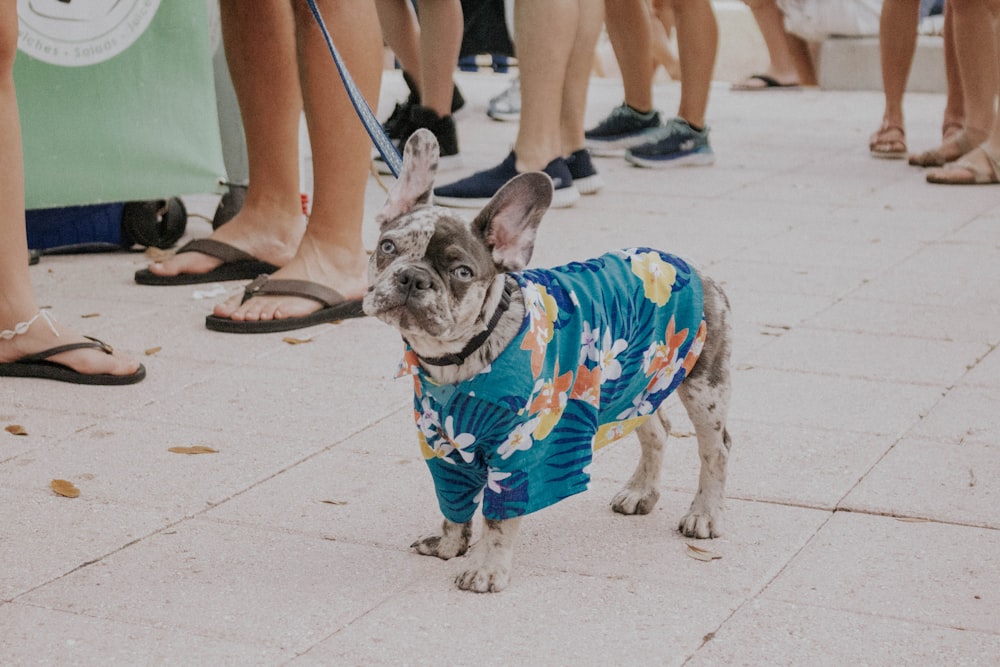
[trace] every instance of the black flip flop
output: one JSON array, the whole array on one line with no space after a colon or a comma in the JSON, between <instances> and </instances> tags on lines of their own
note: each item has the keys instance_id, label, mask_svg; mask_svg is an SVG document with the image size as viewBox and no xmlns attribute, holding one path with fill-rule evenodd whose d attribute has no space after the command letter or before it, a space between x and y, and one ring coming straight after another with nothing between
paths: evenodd
<instances>
[{"instance_id":1,"label":"black flip flop","mask_svg":"<svg viewBox=\"0 0 1000 667\"><path fill-rule=\"evenodd\" d=\"M114 351L109 345L95 338L87 337L89 341L58 346L33 354L25 356L13 362L0 363L0 377L14 377L48 379L82 385L126 385L138 383L146 377L145 367L141 365L134 373L128 375L94 374L81 373L66 365L48 360L52 356L72 350L89 348L98 349L110 355Z\"/></svg>"},{"instance_id":2,"label":"black flip flop","mask_svg":"<svg viewBox=\"0 0 1000 667\"><path fill-rule=\"evenodd\" d=\"M799 89L801 84L795 83L782 83L770 76L765 74L755 74L746 78L745 81L753 80L755 79L763 82L764 86L744 86L740 84L733 84L730 89L734 91L747 92L769 90L777 89L792 90Z\"/></svg>"},{"instance_id":3,"label":"black flip flop","mask_svg":"<svg viewBox=\"0 0 1000 667\"><path fill-rule=\"evenodd\" d=\"M222 260L223 264L208 272L202 273L185 273L172 276L163 276L155 274L148 269L143 269L136 272L134 277L137 284L160 286L187 285L236 280L250 280L262 274L277 271L279 267L262 261L243 251L228 244L208 238L192 240L178 250L177 254L188 252L199 252Z\"/></svg>"},{"instance_id":4,"label":"black flip flop","mask_svg":"<svg viewBox=\"0 0 1000 667\"><path fill-rule=\"evenodd\" d=\"M242 303L256 296L263 295L303 297L319 302L323 307L316 311L303 317L268 320L238 321L214 315L206 316L206 327L210 330L228 333L273 333L293 330L344 319L360 317L364 316L361 300L348 300L334 290L319 284L305 280L273 279L266 275L262 275L245 287Z\"/></svg>"}]
</instances>

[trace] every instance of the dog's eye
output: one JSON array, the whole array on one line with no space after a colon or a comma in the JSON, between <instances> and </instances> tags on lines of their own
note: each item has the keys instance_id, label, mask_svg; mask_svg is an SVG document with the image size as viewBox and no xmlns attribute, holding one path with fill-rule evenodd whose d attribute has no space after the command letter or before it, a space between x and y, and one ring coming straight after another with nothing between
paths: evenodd
<instances>
[{"instance_id":1,"label":"dog's eye","mask_svg":"<svg viewBox=\"0 0 1000 667\"><path fill-rule=\"evenodd\" d=\"M380 243L379 248L380 252L384 254L389 255L394 254L396 250L396 246L391 240L387 239L383 239Z\"/></svg>"},{"instance_id":2,"label":"dog's eye","mask_svg":"<svg viewBox=\"0 0 1000 667\"><path fill-rule=\"evenodd\" d=\"M460 280L465 281L471 280L474 276L472 269L465 265L461 265L452 269L451 272L454 277Z\"/></svg>"}]
</instances>

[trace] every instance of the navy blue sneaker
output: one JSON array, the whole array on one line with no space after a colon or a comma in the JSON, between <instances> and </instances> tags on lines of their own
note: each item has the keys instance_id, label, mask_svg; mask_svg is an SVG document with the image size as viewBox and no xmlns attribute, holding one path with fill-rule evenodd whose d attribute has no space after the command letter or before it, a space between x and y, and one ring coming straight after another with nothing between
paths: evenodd
<instances>
[{"instance_id":1,"label":"navy blue sneaker","mask_svg":"<svg viewBox=\"0 0 1000 667\"><path fill-rule=\"evenodd\" d=\"M515 166L516 158L513 150L504 161L497 166L477 173L453 183L433 189L433 200L436 205L464 208L481 208L492 198L501 187L518 174ZM550 162L543 170L553 180L554 192L551 207L558 208L572 205L581 196L573 184L573 180L566 162L563 158L559 157Z\"/></svg>"},{"instance_id":2,"label":"navy blue sneaker","mask_svg":"<svg viewBox=\"0 0 1000 667\"><path fill-rule=\"evenodd\" d=\"M658 111L653 110L643 114L624 103L612 110L608 116L591 129L585 132L585 146L593 155L601 157L621 156L627 148L651 141L651 134L661 128L661 119Z\"/></svg>"},{"instance_id":3,"label":"navy blue sneaker","mask_svg":"<svg viewBox=\"0 0 1000 667\"><path fill-rule=\"evenodd\" d=\"M625 160L639 167L664 168L687 166L706 166L714 164L715 156L708 140L709 130L707 126L699 131L695 130L684 118L676 117L668 122L649 143L633 147L627 150L625 156Z\"/></svg>"},{"instance_id":4,"label":"navy blue sneaker","mask_svg":"<svg viewBox=\"0 0 1000 667\"><path fill-rule=\"evenodd\" d=\"M576 151L566 158L566 162L575 187L583 195L594 194L604 186L604 181L594 167L588 150L584 148Z\"/></svg>"}]
</instances>

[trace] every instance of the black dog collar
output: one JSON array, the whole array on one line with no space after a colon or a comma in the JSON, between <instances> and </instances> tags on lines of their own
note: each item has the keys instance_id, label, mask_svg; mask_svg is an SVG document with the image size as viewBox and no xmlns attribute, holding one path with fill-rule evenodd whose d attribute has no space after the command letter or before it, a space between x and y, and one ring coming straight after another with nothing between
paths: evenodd
<instances>
[{"instance_id":1,"label":"black dog collar","mask_svg":"<svg viewBox=\"0 0 1000 667\"><path fill-rule=\"evenodd\" d=\"M459 352L434 358L428 358L417 355L420 362L434 366L441 366L460 365L474 352L484 344L510 306L513 290L511 278L507 277L504 286L504 290L496 310L489 321L485 330L470 340L466 346Z\"/></svg>"}]
</instances>

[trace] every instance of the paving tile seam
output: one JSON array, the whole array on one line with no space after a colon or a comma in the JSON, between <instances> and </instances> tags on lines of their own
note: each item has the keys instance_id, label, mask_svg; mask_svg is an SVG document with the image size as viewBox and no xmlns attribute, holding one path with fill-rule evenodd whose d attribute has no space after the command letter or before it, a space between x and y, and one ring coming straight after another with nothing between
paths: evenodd
<instances>
[{"instance_id":1,"label":"paving tile seam","mask_svg":"<svg viewBox=\"0 0 1000 667\"><path fill-rule=\"evenodd\" d=\"M882 338L895 338L911 340L965 344L980 344L989 347L990 351L997 347L997 343L987 340L978 341L957 339L946 335L939 336L900 332L883 332L875 330L852 328L825 323L821 325L811 324L810 320L817 318L831 308L840 304L845 300L840 300L821 312L809 317L794 327L812 331L833 332L870 336Z\"/></svg>"},{"instance_id":2,"label":"paving tile seam","mask_svg":"<svg viewBox=\"0 0 1000 667\"><path fill-rule=\"evenodd\" d=\"M760 584L756 589L745 595L742 601L719 624L715 629L705 635L701 643L689 657L682 664L687 664L692 659L728 624L745 608L756 600L762 598L767 590L775 580L779 578L829 523L833 518L835 512L830 512L802 542L799 546L790 552L784 562L778 566L774 567L772 575Z\"/></svg>"},{"instance_id":3,"label":"paving tile seam","mask_svg":"<svg viewBox=\"0 0 1000 667\"><path fill-rule=\"evenodd\" d=\"M884 619L908 623L921 626L944 629L977 634L989 637L1000 637L1000 631L982 627L968 627L931 621L914 617L876 612L871 612L859 609L832 605L826 605L790 599L783 596L775 596L767 595L766 591L761 594L759 599L791 605L836 612L842 614L875 619Z\"/></svg>"},{"instance_id":4,"label":"paving tile seam","mask_svg":"<svg viewBox=\"0 0 1000 667\"><path fill-rule=\"evenodd\" d=\"M227 527L256 530L272 534L306 538L312 540L332 542L367 548L372 548L391 553L410 553L409 545L402 547L396 544L388 544L378 541L355 540L345 537L335 537L320 531L289 528L267 523L259 523L254 521L207 516L203 514L187 517L184 521L200 521ZM408 540L402 539L400 545Z\"/></svg>"},{"instance_id":5,"label":"paving tile seam","mask_svg":"<svg viewBox=\"0 0 1000 667\"><path fill-rule=\"evenodd\" d=\"M786 373L803 376L815 376L821 378L835 378L849 380L859 380L884 385L895 385L915 387L936 388L941 389L943 396L958 385L958 380L951 381L947 384L942 385L940 381L920 380L911 380L900 378L887 378L876 375L868 375L852 373L836 373L828 371L814 370L806 370L784 367L753 364L744 364L743 371L754 371L754 370ZM969 368L962 372L967 373Z\"/></svg>"},{"instance_id":6,"label":"paving tile seam","mask_svg":"<svg viewBox=\"0 0 1000 667\"><path fill-rule=\"evenodd\" d=\"M263 648L286 648L281 646L269 644L265 642L255 642L244 637L231 637L216 633L200 632L198 627L191 627L165 624L161 622L145 622L127 618L96 615L80 611L74 611L59 607L53 607L31 602L17 600L4 603L0 606L19 607L28 607L70 617L101 621L120 626L167 632L183 635L192 635L206 639L230 642L238 641L242 644L249 644Z\"/></svg>"}]
</instances>

